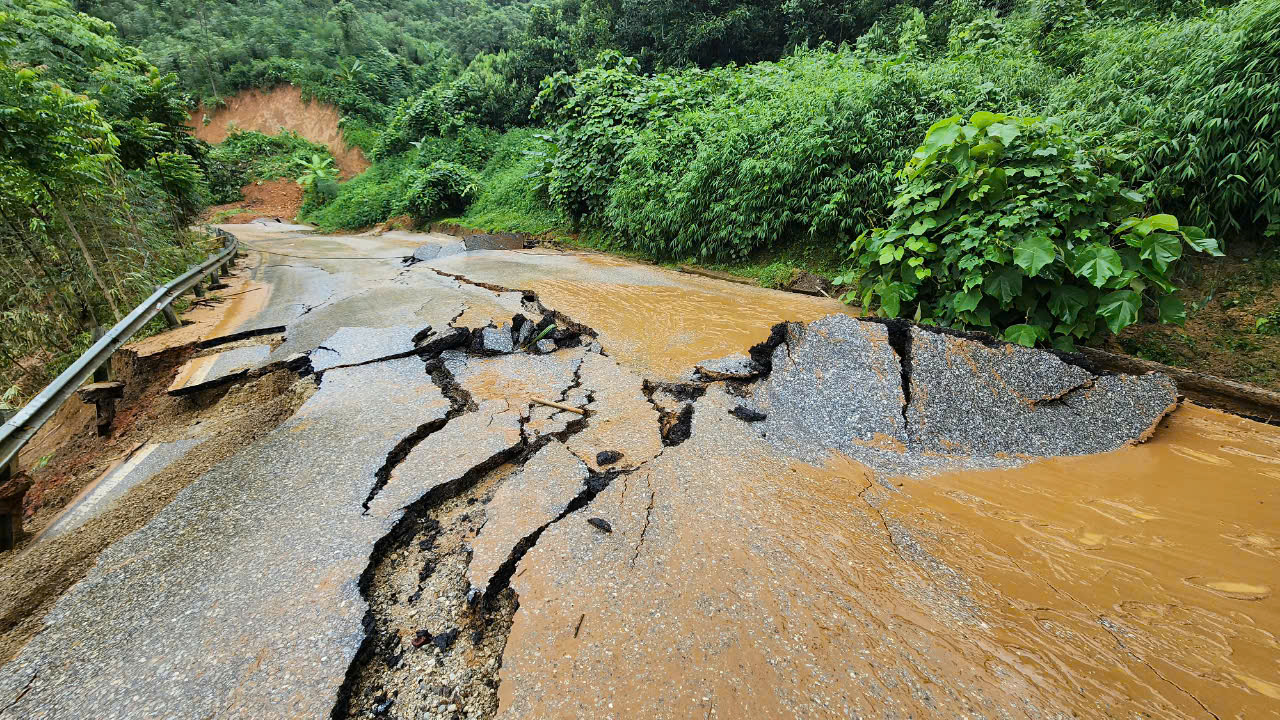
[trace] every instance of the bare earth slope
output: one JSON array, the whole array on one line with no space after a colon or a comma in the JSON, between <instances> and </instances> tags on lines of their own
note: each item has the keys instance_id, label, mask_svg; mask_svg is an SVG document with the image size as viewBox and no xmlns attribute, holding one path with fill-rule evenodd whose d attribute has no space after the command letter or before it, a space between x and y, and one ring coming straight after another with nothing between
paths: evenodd
<instances>
[{"instance_id":1,"label":"bare earth slope","mask_svg":"<svg viewBox=\"0 0 1280 720\"><path fill-rule=\"evenodd\" d=\"M232 128L276 134L283 128L297 133L307 140L329 146L344 179L348 179L368 168L370 164L359 148L347 144L339 127L340 113L335 107L318 101L306 102L298 88L286 84L270 90L253 90L243 91L228 99L225 105L211 112L202 105L192 112L189 122L196 137L215 144L225 140Z\"/></svg>"}]
</instances>

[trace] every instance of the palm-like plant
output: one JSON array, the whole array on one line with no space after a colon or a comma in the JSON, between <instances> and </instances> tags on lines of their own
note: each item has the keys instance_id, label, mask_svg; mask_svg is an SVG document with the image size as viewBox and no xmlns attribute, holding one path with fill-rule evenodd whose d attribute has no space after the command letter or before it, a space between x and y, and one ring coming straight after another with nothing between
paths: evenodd
<instances>
[{"instance_id":1,"label":"palm-like plant","mask_svg":"<svg viewBox=\"0 0 1280 720\"><path fill-rule=\"evenodd\" d=\"M323 158L318 154L312 154L309 160L300 159L296 162L304 172L295 180L305 193L311 193L315 191L318 185L326 181L331 181L337 178L337 171L333 166L333 158Z\"/></svg>"}]
</instances>

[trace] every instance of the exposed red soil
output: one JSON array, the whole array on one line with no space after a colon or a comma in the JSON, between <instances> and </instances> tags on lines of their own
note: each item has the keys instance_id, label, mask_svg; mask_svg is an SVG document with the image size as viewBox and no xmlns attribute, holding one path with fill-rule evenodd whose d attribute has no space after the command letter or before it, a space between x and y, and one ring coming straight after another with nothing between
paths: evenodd
<instances>
[{"instance_id":1,"label":"exposed red soil","mask_svg":"<svg viewBox=\"0 0 1280 720\"><path fill-rule=\"evenodd\" d=\"M228 98L222 106L210 111L202 105L191 113L189 123L196 137L214 144L224 141L232 129L251 130L269 134L278 134L282 129L295 132L309 141L326 145L330 149L344 181L368 168L370 164L360 149L347 143L339 126L340 114L336 107L317 101L305 101L299 88L288 85L282 85L270 90L246 90Z\"/></svg>"},{"instance_id":2,"label":"exposed red soil","mask_svg":"<svg viewBox=\"0 0 1280 720\"><path fill-rule=\"evenodd\" d=\"M1225 258L1207 259L1188 264L1186 278L1180 278L1183 289L1177 293L1189 309L1185 326L1145 322L1133 325L1106 343L1104 349L1280 391L1280 257L1274 252L1251 251Z\"/></svg>"},{"instance_id":3,"label":"exposed red soil","mask_svg":"<svg viewBox=\"0 0 1280 720\"><path fill-rule=\"evenodd\" d=\"M276 180L246 185L242 190L244 197L241 201L214 206L207 209L202 217L204 221L214 220L219 223L234 224L245 224L260 218L279 218L286 221L294 219L298 213L303 201L302 189L292 180L282 178ZM243 210L239 214L218 215L230 210Z\"/></svg>"}]
</instances>

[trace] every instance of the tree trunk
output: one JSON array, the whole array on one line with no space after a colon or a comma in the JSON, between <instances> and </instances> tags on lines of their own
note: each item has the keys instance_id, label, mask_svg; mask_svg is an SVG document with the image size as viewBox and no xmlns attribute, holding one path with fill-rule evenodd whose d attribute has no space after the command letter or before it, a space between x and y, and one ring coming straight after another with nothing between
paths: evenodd
<instances>
[{"instance_id":1,"label":"tree trunk","mask_svg":"<svg viewBox=\"0 0 1280 720\"><path fill-rule=\"evenodd\" d=\"M117 322L122 319L119 310L110 292L102 278L95 264L87 247L62 204L45 184L45 189L48 193L53 203L75 240L88 266L92 276L102 292Z\"/></svg>"}]
</instances>

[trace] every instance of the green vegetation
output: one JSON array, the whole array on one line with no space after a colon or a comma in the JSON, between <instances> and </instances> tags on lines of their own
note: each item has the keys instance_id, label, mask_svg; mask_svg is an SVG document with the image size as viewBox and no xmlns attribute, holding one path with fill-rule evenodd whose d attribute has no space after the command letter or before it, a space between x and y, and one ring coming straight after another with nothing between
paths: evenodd
<instances>
[{"instance_id":1,"label":"green vegetation","mask_svg":"<svg viewBox=\"0 0 1280 720\"><path fill-rule=\"evenodd\" d=\"M845 296L883 314L991 331L1015 342L1067 346L1148 318L1181 324L1187 315L1174 291L1183 248L1219 255L1219 243L1200 230L1271 244L1280 229L1280 145L1275 142L1280 113L1280 1L1248 0L1222 7L1120 3L1087 7L1057 0L1030 0L1005 7L952 0L927 7L854 7L838 21L816 4L781 21L770 6L726 4L695 21L687 9L629 4L534 7L525 37L503 52L400 102L373 150L378 163L421 168L423 154L461 163L477 172L478 190L460 222L473 226L541 232L558 227L573 229L595 245L664 260L733 267L770 285L784 283L796 267L815 269L851 287ZM352 227L386 218L363 211L316 216L326 227ZM404 170L381 175L399 201L386 206L391 215L409 211ZM639 18L657 17L693 32L662 36L638 32ZM795 263L793 248L848 248L835 263L822 251ZM799 37L847 40L841 47L797 48ZM940 118L966 118L938 126L919 156L918 143ZM352 184L338 196L376 194L371 186ZM528 121L546 127L492 133ZM629 7L631 21L620 24L612 13Z\"/></svg>"},{"instance_id":2,"label":"green vegetation","mask_svg":"<svg viewBox=\"0 0 1280 720\"><path fill-rule=\"evenodd\" d=\"M158 3L135 0L79 0L76 7L111 21L160 68L116 40L109 25L73 13L59 0L0 0L5 9L6 69L19 107L44 96L61 126L23 129L21 137L61 137L54 158L83 146L64 166L43 160L34 139L5 145L5 158L25 157L6 178L6 212L27 213L11 224L66 243L65 224L43 186L76 188L63 202L88 216L188 218L211 195L225 201L243 181L290 176L307 188L303 218L326 229L367 227L401 215L420 223L445 218L484 229L574 233L578 241L668 262L699 262L781 285L799 268L840 279L845 296L872 311L960 327L982 328L1017 342L1065 346L1114 334L1143 319L1180 323L1214 296L1189 299L1177 287L1200 279L1186 256L1210 256L1222 248L1280 246L1280 0L910 0L893 4L880 0L537 0L330 0ZM286 81L341 108L346 138L364 148L375 165L356 179L336 184L326 152L297 137L236 133L212 154L177 130L189 105L178 86L205 100ZM1271 315L1250 316L1250 338L1269 338ZM124 299L103 289L109 272L75 297ZM13 306L28 309L48 304L31 291ZM85 260L75 244L50 266ZM89 166L113 168L92 182L78 172ZM137 198L132 205L106 202L107 193Z\"/></svg>"},{"instance_id":3,"label":"green vegetation","mask_svg":"<svg viewBox=\"0 0 1280 720\"><path fill-rule=\"evenodd\" d=\"M27 398L90 344L92 327L112 325L160 284L174 277L208 250L184 230L208 201L206 145L190 137L183 129L187 102L173 75L161 73L132 48L120 43L108 23L75 12L62 0L0 0L0 309L4 330L0 335L0 388L11 398Z\"/></svg>"},{"instance_id":4,"label":"green vegetation","mask_svg":"<svg viewBox=\"0 0 1280 720\"><path fill-rule=\"evenodd\" d=\"M234 202L242 198L241 188L248 183L273 180L281 178L297 179L307 192L308 198L329 199L337 195L337 175L329 149L325 146L310 142L289 130L276 135L268 135L254 131L233 131L228 138L210 151L207 164L210 189L215 203Z\"/></svg>"},{"instance_id":5,"label":"green vegetation","mask_svg":"<svg viewBox=\"0 0 1280 720\"><path fill-rule=\"evenodd\" d=\"M1216 240L1166 214L1137 217L1148 199L1107 170L1108 156L1087 150L1058 123L979 111L967 123L954 116L935 123L900 174L904 180L887 227L866 232L853 243L855 268L836 282L859 284L849 295L867 307L879 306L888 316L913 315L916 320L953 326L1004 329L1003 338L1028 346L1051 340L1062 349L1073 350L1074 340L1091 337L1102 325L1115 334L1137 321L1145 300L1157 309L1162 322L1185 322L1186 310L1170 277L1171 266L1182 256L1183 246L1220 256Z\"/></svg>"}]
</instances>

